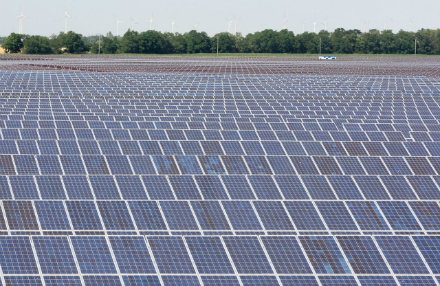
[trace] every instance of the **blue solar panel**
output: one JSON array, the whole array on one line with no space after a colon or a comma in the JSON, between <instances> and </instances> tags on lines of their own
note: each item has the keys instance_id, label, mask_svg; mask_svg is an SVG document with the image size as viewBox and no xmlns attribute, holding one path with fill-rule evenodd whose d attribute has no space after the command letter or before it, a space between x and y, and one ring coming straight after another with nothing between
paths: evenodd
<instances>
[{"instance_id":1,"label":"blue solar panel","mask_svg":"<svg viewBox=\"0 0 440 286\"><path fill-rule=\"evenodd\" d=\"M33 241L37 255L40 267L43 274L76 274L78 273L72 253L70 248L69 243L66 237L34 237Z\"/></svg>"},{"instance_id":2,"label":"blue solar panel","mask_svg":"<svg viewBox=\"0 0 440 286\"><path fill-rule=\"evenodd\" d=\"M436 285L439 278L440 179L439 74L436 59L388 57L341 58L337 67L302 57L205 58L193 57L183 60L167 57L65 57L8 55L0 57L0 157L0 265L4 285L279 285Z\"/></svg>"},{"instance_id":3,"label":"blue solar panel","mask_svg":"<svg viewBox=\"0 0 440 286\"><path fill-rule=\"evenodd\" d=\"M224 240L226 246L237 269L238 273L243 274L250 274L259 273L263 274L268 273L273 273L269 262L266 257L259 241L256 237L225 237Z\"/></svg>"},{"instance_id":4,"label":"blue solar panel","mask_svg":"<svg viewBox=\"0 0 440 286\"><path fill-rule=\"evenodd\" d=\"M94 236L81 237L72 237L71 239L72 243L80 269L83 274L108 274L117 273L108 245L104 237L92 237ZM88 276L92 278L95 276Z\"/></svg>"},{"instance_id":5,"label":"blue solar panel","mask_svg":"<svg viewBox=\"0 0 440 286\"><path fill-rule=\"evenodd\" d=\"M323 237L315 236L304 236L299 238L302 245L310 261L313 266L316 273L321 274L350 274L351 272L347 262L344 258L341 251L338 247L334 239L335 238L322 236Z\"/></svg>"}]
</instances>

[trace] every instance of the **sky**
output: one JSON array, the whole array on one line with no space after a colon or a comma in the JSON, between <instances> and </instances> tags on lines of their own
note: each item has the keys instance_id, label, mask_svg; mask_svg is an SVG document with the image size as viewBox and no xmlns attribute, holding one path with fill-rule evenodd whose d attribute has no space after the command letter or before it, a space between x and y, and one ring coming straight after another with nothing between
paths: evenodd
<instances>
[{"instance_id":1,"label":"sky","mask_svg":"<svg viewBox=\"0 0 440 286\"><path fill-rule=\"evenodd\" d=\"M236 30L244 35L265 29L282 30L283 20L286 19L286 28L296 33L303 33L303 24L306 31L313 32L313 22L317 22L316 31L323 29L322 21L328 20L327 28L330 32L337 28L364 30L367 21L367 29L384 29L384 22L388 30L392 26L393 31L410 30L410 21L414 32L422 28L433 29L440 28L440 0L387 0L366 0L362 1L344 0L305 0L301 1L291 0L221 0L217 1L205 0L172 0L152 1L130 0L37 0L17 0L1 5L0 14L0 36L6 36L13 32L18 33L19 23L15 15L20 15L20 8L28 18L23 19L23 34L49 36L64 31L64 8L67 7L67 13L75 19L68 21L68 29L86 36L110 33L116 34L116 17L123 22L118 25L121 36L131 27L131 17L135 21L134 30L141 31L148 30L151 16L153 16L153 29L162 32L170 32L174 18L174 32L184 33L191 30L193 25L198 23L197 30L206 32L211 36L217 33L228 31L228 21L238 18ZM234 23L231 23L231 32L235 32Z\"/></svg>"}]
</instances>

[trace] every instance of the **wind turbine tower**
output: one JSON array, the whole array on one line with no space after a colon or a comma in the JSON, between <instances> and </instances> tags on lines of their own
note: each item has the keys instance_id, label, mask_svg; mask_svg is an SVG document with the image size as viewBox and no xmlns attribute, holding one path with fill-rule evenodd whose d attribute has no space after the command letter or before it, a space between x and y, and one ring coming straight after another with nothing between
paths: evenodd
<instances>
[{"instance_id":1,"label":"wind turbine tower","mask_svg":"<svg viewBox=\"0 0 440 286\"><path fill-rule=\"evenodd\" d=\"M152 30L153 22L153 15L152 15L149 23L150 23L149 29Z\"/></svg>"},{"instance_id":2,"label":"wind turbine tower","mask_svg":"<svg viewBox=\"0 0 440 286\"><path fill-rule=\"evenodd\" d=\"M233 15L235 23L235 35L237 35L237 23L239 19L240 18L237 18Z\"/></svg>"},{"instance_id":3,"label":"wind turbine tower","mask_svg":"<svg viewBox=\"0 0 440 286\"><path fill-rule=\"evenodd\" d=\"M134 29L134 25L139 23L135 22L134 21L132 17L131 18L131 31L135 30Z\"/></svg>"},{"instance_id":4,"label":"wind turbine tower","mask_svg":"<svg viewBox=\"0 0 440 286\"><path fill-rule=\"evenodd\" d=\"M410 27L410 32L412 32L412 28L413 24L412 21L409 23Z\"/></svg>"},{"instance_id":5,"label":"wind turbine tower","mask_svg":"<svg viewBox=\"0 0 440 286\"><path fill-rule=\"evenodd\" d=\"M314 31L315 34L316 32L316 26L317 22L315 21L313 24L314 28L313 32Z\"/></svg>"},{"instance_id":6,"label":"wind turbine tower","mask_svg":"<svg viewBox=\"0 0 440 286\"><path fill-rule=\"evenodd\" d=\"M25 16L21 10L20 11L20 15L18 16L15 15L13 16L19 19L19 34L23 34L23 24L22 19L25 18L30 18L26 16Z\"/></svg>"},{"instance_id":7,"label":"wind turbine tower","mask_svg":"<svg viewBox=\"0 0 440 286\"><path fill-rule=\"evenodd\" d=\"M65 13L64 17L61 18L61 20L64 19L65 21L65 33L67 33L67 24L68 18L73 19L71 20L75 19L69 15L68 16L67 9L65 6Z\"/></svg>"},{"instance_id":8,"label":"wind turbine tower","mask_svg":"<svg viewBox=\"0 0 440 286\"><path fill-rule=\"evenodd\" d=\"M123 21L117 19L119 18L114 17L116 18L117 26L117 31L116 36L119 36L119 23L122 23Z\"/></svg>"},{"instance_id":9,"label":"wind turbine tower","mask_svg":"<svg viewBox=\"0 0 440 286\"><path fill-rule=\"evenodd\" d=\"M175 26L174 17L173 20L171 24L172 26L172 32L174 35L174 24Z\"/></svg>"},{"instance_id":10,"label":"wind turbine tower","mask_svg":"<svg viewBox=\"0 0 440 286\"><path fill-rule=\"evenodd\" d=\"M228 24L228 33L230 33L231 24L235 21L231 20L230 22L227 18L226 20Z\"/></svg>"},{"instance_id":11,"label":"wind turbine tower","mask_svg":"<svg viewBox=\"0 0 440 286\"><path fill-rule=\"evenodd\" d=\"M286 24L287 22L284 14L283 25L283 29L286 29Z\"/></svg>"},{"instance_id":12,"label":"wind turbine tower","mask_svg":"<svg viewBox=\"0 0 440 286\"><path fill-rule=\"evenodd\" d=\"M370 23L365 21L364 22L364 33L368 32L367 31L367 25Z\"/></svg>"}]
</instances>

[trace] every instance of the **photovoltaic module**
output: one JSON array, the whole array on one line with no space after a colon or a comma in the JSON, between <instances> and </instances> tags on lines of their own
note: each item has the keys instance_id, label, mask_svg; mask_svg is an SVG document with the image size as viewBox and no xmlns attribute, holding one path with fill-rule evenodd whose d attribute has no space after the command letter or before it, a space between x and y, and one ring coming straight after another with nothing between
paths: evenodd
<instances>
[{"instance_id":1,"label":"photovoltaic module","mask_svg":"<svg viewBox=\"0 0 440 286\"><path fill-rule=\"evenodd\" d=\"M315 57L180 57L102 57L0 56L0 277L3 285L119 285L128 286L151 285L285 285L387 285L440 285L440 60L432 57L338 57L338 61L320 61Z\"/></svg>"}]
</instances>

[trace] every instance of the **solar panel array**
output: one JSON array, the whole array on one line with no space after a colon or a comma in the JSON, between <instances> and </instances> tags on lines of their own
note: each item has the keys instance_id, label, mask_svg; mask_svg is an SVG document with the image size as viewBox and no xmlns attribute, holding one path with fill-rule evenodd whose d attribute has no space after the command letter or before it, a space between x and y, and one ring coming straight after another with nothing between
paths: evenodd
<instances>
[{"instance_id":1,"label":"solar panel array","mask_svg":"<svg viewBox=\"0 0 440 286\"><path fill-rule=\"evenodd\" d=\"M440 80L421 76L371 76L335 74L326 76L277 74L276 69L265 75L238 73L140 73L128 69L123 73L109 72L117 67L120 59L105 58L101 64L108 72L37 70L21 71L11 68L29 65L38 60L31 57L20 62L13 60L0 63L0 275L2 285L286 285L440 285ZM49 57L45 60L80 68L86 59ZM183 61L157 58L155 65L197 65L201 59ZM237 62L262 69L262 62L238 58ZM421 60L420 69L432 70L439 67ZM150 68L148 62L138 64L146 71ZM397 57L394 64L407 62Z\"/></svg>"}]
</instances>

